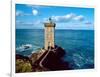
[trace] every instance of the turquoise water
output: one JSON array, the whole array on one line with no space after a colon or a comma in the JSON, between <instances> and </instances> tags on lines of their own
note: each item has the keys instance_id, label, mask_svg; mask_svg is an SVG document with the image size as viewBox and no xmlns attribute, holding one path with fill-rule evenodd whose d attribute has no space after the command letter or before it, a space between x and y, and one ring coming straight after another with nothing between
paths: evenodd
<instances>
[{"instance_id":1,"label":"turquoise water","mask_svg":"<svg viewBox=\"0 0 100 77\"><path fill-rule=\"evenodd\" d=\"M55 44L59 46L60 46L66 50L66 53L64 57L62 58L66 61L70 62L71 67L74 69L80 69L93 68L94 66L94 31L92 30L55 30ZM40 29L16 29L16 48L21 47L23 45L27 44L31 44L32 46L32 50L22 52L18 52L17 50L16 54L17 53L28 56L29 54L30 56L31 52L35 52L38 49L43 47L44 45L44 30Z\"/></svg>"}]
</instances>

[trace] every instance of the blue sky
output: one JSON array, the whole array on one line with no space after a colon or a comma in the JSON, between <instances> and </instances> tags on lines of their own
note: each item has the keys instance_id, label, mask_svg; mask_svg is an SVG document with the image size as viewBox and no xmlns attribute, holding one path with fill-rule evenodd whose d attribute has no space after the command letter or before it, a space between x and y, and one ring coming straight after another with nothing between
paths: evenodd
<instances>
[{"instance_id":1,"label":"blue sky","mask_svg":"<svg viewBox=\"0 0 100 77\"><path fill-rule=\"evenodd\" d=\"M19 29L43 29L44 27L44 23L47 22L48 22L48 18L51 17L53 22L57 23L56 24L56 29L67 29L82 30L93 30L94 28L94 9L92 8L87 8L71 7L51 6L43 6L37 5L21 4L16 4L16 28Z\"/></svg>"}]
</instances>

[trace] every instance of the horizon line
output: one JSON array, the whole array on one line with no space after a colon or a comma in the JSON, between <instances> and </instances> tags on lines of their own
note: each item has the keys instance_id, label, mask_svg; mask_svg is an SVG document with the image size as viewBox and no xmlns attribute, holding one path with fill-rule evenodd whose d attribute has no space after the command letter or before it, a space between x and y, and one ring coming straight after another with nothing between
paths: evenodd
<instances>
[{"instance_id":1,"label":"horizon line","mask_svg":"<svg viewBox=\"0 0 100 77\"><path fill-rule=\"evenodd\" d=\"M54 29L57 30L95 30L93 29ZM18 29L27 29L25 28L15 28ZM32 30L32 28L27 28L31 30ZM39 29L40 31L40 28L38 28L35 30ZM41 28L41 30L45 30L43 29ZM35 29L33 29L33 30L34 30Z\"/></svg>"}]
</instances>

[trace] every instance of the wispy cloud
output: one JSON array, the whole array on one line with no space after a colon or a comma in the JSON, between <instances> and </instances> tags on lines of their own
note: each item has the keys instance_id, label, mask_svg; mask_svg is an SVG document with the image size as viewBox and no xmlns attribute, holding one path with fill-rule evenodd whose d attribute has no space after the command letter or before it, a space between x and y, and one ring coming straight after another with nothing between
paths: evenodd
<instances>
[{"instance_id":1,"label":"wispy cloud","mask_svg":"<svg viewBox=\"0 0 100 77\"><path fill-rule=\"evenodd\" d=\"M36 26L40 24L42 24L42 22L40 20L32 21L31 22L27 21L26 22L24 21L16 20L16 24L22 26L20 25L24 25L31 26L29 25L34 26L35 25Z\"/></svg>"},{"instance_id":2,"label":"wispy cloud","mask_svg":"<svg viewBox=\"0 0 100 77\"><path fill-rule=\"evenodd\" d=\"M52 20L55 22L64 22L77 21L84 21L85 17L82 15L77 15L73 13L71 13L61 16L51 16ZM46 18L43 20L48 20Z\"/></svg>"},{"instance_id":3,"label":"wispy cloud","mask_svg":"<svg viewBox=\"0 0 100 77\"><path fill-rule=\"evenodd\" d=\"M56 22L67 22L73 19L74 16L75 18L75 14L71 13L63 16L52 16L52 20Z\"/></svg>"},{"instance_id":4,"label":"wispy cloud","mask_svg":"<svg viewBox=\"0 0 100 77\"><path fill-rule=\"evenodd\" d=\"M86 18L83 15L77 15L75 13L70 13L62 16L51 16L53 22L56 22L56 23L68 23L72 21L75 21L73 24L75 25L75 24L78 24L79 25L79 24L91 25L92 24L91 22L86 20ZM39 25L39 24L42 24L46 22L48 22L48 18L44 18L40 20L31 21L29 22L27 21L27 22L25 21L16 20L16 24L20 24L20 25ZM19 16L22 16L22 15L30 15L30 14L26 14L20 11L17 12L17 14L16 14L18 16L19 15ZM38 11L36 9L33 10L33 14L35 16L38 15ZM76 22L77 20L78 22ZM23 14L21 15L21 14ZM79 22L79 23L78 23ZM80 23L81 22L81 23Z\"/></svg>"},{"instance_id":5,"label":"wispy cloud","mask_svg":"<svg viewBox=\"0 0 100 77\"><path fill-rule=\"evenodd\" d=\"M84 20L84 16L82 15L78 15L80 16L75 16L73 19L77 21L83 21Z\"/></svg>"},{"instance_id":6,"label":"wispy cloud","mask_svg":"<svg viewBox=\"0 0 100 77\"><path fill-rule=\"evenodd\" d=\"M17 10L16 12L16 16L29 16L34 15L35 16L39 14L39 11L36 9L34 9L30 12L32 13L26 13L20 10Z\"/></svg>"},{"instance_id":7,"label":"wispy cloud","mask_svg":"<svg viewBox=\"0 0 100 77\"><path fill-rule=\"evenodd\" d=\"M78 15L74 13L70 13L65 15L59 16L61 15L57 16L51 16L53 22L60 23L70 23L70 22L74 25L93 25L91 24L93 23L88 20L86 19L88 18L82 15ZM49 21L48 18L44 18L41 22L44 22L42 23L47 22Z\"/></svg>"},{"instance_id":8,"label":"wispy cloud","mask_svg":"<svg viewBox=\"0 0 100 77\"><path fill-rule=\"evenodd\" d=\"M36 9L47 8L53 8L49 6L44 7L46 6L44 5L45 6L41 5L38 5L26 4L26 6L32 8L32 9Z\"/></svg>"},{"instance_id":9,"label":"wispy cloud","mask_svg":"<svg viewBox=\"0 0 100 77\"><path fill-rule=\"evenodd\" d=\"M22 16L23 14L23 12L19 10L16 11L16 16Z\"/></svg>"},{"instance_id":10,"label":"wispy cloud","mask_svg":"<svg viewBox=\"0 0 100 77\"><path fill-rule=\"evenodd\" d=\"M16 16L29 16L33 14L22 12L24 11L18 10L16 12Z\"/></svg>"},{"instance_id":11,"label":"wispy cloud","mask_svg":"<svg viewBox=\"0 0 100 77\"><path fill-rule=\"evenodd\" d=\"M87 21L83 24L89 25L93 24L89 21Z\"/></svg>"}]
</instances>

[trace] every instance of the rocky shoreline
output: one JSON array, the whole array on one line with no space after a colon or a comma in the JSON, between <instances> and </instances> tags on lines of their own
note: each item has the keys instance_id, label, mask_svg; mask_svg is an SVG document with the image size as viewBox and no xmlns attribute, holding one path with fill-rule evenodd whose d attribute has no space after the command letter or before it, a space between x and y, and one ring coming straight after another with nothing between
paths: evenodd
<instances>
[{"instance_id":1,"label":"rocky shoreline","mask_svg":"<svg viewBox=\"0 0 100 77\"><path fill-rule=\"evenodd\" d=\"M62 60L62 58L65 54L65 50L63 48L56 46L54 47L56 48L52 48L51 46L51 50L45 50L36 52L31 54L29 57L20 55L21 54L16 54L16 73L29 72L35 72L50 71L64 70L68 70L72 68L69 67L69 63Z\"/></svg>"}]
</instances>

